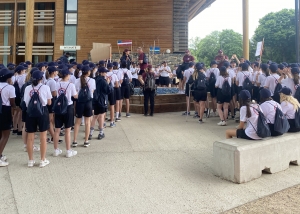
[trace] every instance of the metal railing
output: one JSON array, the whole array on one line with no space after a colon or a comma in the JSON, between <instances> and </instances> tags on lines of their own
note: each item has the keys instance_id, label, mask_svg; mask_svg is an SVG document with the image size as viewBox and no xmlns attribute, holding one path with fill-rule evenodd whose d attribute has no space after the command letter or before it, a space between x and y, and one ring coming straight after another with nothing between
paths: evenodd
<instances>
[{"instance_id":1,"label":"metal railing","mask_svg":"<svg viewBox=\"0 0 300 214\"><path fill-rule=\"evenodd\" d=\"M46 55L50 56L54 54L53 49L54 51L54 46L33 46L32 51L32 55L37 55L35 56L42 55ZM17 55L25 55L25 46L17 46L17 52L16 50Z\"/></svg>"},{"instance_id":2,"label":"metal railing","mask_svg":"<svg viewBox=\"0 0 300 214\"><path fill-rule=\"evenodd\" d=\"M11 26L13 23L13 11L11 10L0 10L0 26Z\"/></svg>"},{"instance_id":3,"label":"metal railing","mask_svg":"<svg viewBox=\"0 0 300 214\"><path fill-rule=\"evenodd\" d=\"M0 46L0 55L3 55L1 56L6 55L12 55L12 46Z\"/></svg>"},{"instance_id":4,"label":"metal railing","mask_svg":"<svg viewBox=\"0 0 300 214\"><path fill-rule=\"evenodd\" d=\"M55 15L55 10L34 10L34 26L52 26L54 25ZM25 10L22 10L18 11L18 25L21 26L25 26L26 20L26 12Z\"/></svg>"}]
</instances>

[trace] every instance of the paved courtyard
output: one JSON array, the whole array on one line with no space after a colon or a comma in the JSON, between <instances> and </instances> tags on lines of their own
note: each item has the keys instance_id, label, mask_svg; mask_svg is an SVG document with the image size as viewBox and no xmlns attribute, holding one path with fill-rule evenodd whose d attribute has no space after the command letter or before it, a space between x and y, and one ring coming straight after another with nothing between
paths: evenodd
<instances>
[{"instance_id":1,"label":"paved courtyard","mask_svg":"<svg viewBox=\"0 0 300 214\"><path fill-rule=\"evenodd\" d=\"M226 129L237 125L234 121L230 121L228 127L219 127L215 124L219 122L219 118L210 118L203 124L198 124L196 119L189 117L187 123L180 113L172 113L156 114L152 117L145 117L133 114L131 118L122 117L122 121L118 123L116 128L105 128L106 138L100 141L93 139L89 148L77 147L78 155L73 158L68 159L62 156L56 158L51 156L53 149L52 144L48 144L48 157L50 165L42 169L36 167L27 169L27 154L23 150L21 138L12 135L4 152L8 159L10 166L0 168L0 213L12 214L17 213L23 214L62 213L120 213L124 214L141 213L219 213L261 198L300 183L300 167L292 166L286 171L275 174L264 174L261 178L248 183L239 185L226 181L214 176L212 172L213 142L224 138L224 133ZM35 153L36 160L39 160L39 153ZM79 139L84 139L81 131ZM65 154L64 143L61 147Z\"/></svg>"}]
</instances>

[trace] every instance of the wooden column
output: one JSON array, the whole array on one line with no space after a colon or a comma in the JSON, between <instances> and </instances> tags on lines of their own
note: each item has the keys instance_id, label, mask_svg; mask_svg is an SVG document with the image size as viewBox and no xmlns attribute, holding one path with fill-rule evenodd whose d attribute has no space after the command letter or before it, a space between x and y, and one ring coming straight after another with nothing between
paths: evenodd
<instances>
[{"instance_id":1,"label":"wooden column","mask_svg":"<svg viewBox=\"0 0 300 214\"><path fill-rule=\"evenodd\" d=\"M25 61L32 61L32 53L33 41L34 23L34 0L26 0L26 24L25 31L26 35L25 46Z\"/></svg>"},{"instance_id":2,"label":"wooden column","mask_svg":"<svg viewBox=\"0 0 300 214\"><path fill-rule=\"evenodd\" d=\"M243 54L245 59L249 60L249 0L243 0Z\"/></svg>"},{"instance_id":3,"label":"wooden column","mask_svg":"<svg viewBox=\"0 0 300 214\"><path fill-rule=\"evenodd\" d=\"M13 58L13 63L16 64L16 43L17 39L16 41L17 27L17 0L15 0L14 13L14 29L13 33L14 31L13 38L13 52L12 50Z\"/></svg>"}]
</instances>

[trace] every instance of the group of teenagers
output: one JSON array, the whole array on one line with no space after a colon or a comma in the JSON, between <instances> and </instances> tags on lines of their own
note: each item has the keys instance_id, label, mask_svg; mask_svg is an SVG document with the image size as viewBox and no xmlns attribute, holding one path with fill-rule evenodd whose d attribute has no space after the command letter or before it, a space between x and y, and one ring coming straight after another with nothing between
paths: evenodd
<instances>
[{"instance_id":1,"label":"group of teenagers","mask_svg":"<svg viewBox=\"0 0 300 214\"><path fill-rule=\"evenodd\" d=\"M199 123L203 123L203 116L206 108L209 108L207 104L208 94L210 94L212 109L212 115L217 116L217 112L221 120L217 125L226 127L230 111L232 119L236 119L239 124L236 129L226 131L226 138L236 137L251 140L256 140L271 136L278 136L288 132L300 132L300 99L299 64L295 63L290 64L284 63L279 64L271 62L264 63L244 61L237 65L236 60L223 62L220 67L216 61L210 62L210 68L206 69L204 63L199 63L189 62L189 68L183 72L183 81L186 85L185 93L187 98L187 112L182 113L185 115L190 115L189 106L190 101L189 97L193 96L195 108L195 117L199 118ZM239 117L235 118L237 110L239 113Z\"/></svg>"},{"instance_id":2,"label":"group of teenagers","mask_svg":"<svg viewBox=\"0 0 300 214\"><path fill-rule=\"evenodd\" d=\"M60 136L65 136L66 151L65 156L68 158L75 156L78 152L72 149L78 146L77 139L80 125L85 125L85 133L83 146L87 148L90 144L89 141L93 138L96 122L98 122L99 133L97 137L100 140L105 137L104 130L106 126L105 120L110 121L110 127L116 127L115 122L121 121L121 113L124 99L126 103L126 114L122 116L130 117L129 109L130 87L132 80L132 72L127 69L126 61L107 63L101 60L97 65L84 59L80 65L73 61L71 64L61 61L55 62L45 62L37 63L34 67L30 61L16 65L9 63L6 67L0 63L0 166L8 166L7 157L2 154L7 143L12 129L12 133L23 137L24 149L28 154L28 167L33 167L35 163L33 152L40 151L41 158L39 164L40 167L45 167L51 162L46 159L47 142L53 142L54 147L53 156L57 156L61 155L63 151L59 148ZM40 147L34 145L34 139L37 138L35 132L40 132ZM106 118L106 113L109 108L110 114L110 118ZM73 131L73 141L71 141L71 132ZM47 132L52 137L47 139Z\"/></svg>"}]
</instances>

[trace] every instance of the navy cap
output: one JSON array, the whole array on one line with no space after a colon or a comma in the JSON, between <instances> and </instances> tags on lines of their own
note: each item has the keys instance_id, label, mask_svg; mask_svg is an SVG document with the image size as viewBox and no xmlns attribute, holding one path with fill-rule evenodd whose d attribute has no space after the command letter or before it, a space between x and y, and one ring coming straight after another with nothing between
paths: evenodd
<instances>
[{"instance_id":1,"label":"navy cap","mask_svg":"<svg viewBox=\"0 0 300 214\"><path fill-rule=\"evenodd\" d=\"M65 64L61 64L57 67L60 69L68 68Z\"/></svg>"},{"instance_id":2,"label":"navy cap","mask_svg":"<svg viewBox=\"0 0 300 214\"><path fill-rule=\"evenodd\" d=\"M6 77L9 78L13 76L15 74L10 70L9 70L6 68L2 68L0 71L0 78Z\"/></svg>"},{"instance_id":3,"label":"navy cap","mask_svg":"<svg viewBox=\"0 0 300 214\"><path fill-rule=\"evenodd\" d=\"M226 61L223 63L223 67L224 65L227 69L230 65L230 63Z\"/></svg>"},{"instance_id":4,"label":"navy cap","mask_svg":"<svg viewBox=\"0 0 300 214\"><path fill-rule=\"evenodd\" d=\"M257 62L253 62L252 64L257 67L259 67L259 63Z\"/></svg>"},{"instance_id":5,"label":"navy cap","mask_svg":"<svg viewBox=\"0 0 300 214\"><path fill-rule=\"evenodd\" d=\"M283 87L279 92L280 93L282 93L286 95L292 95L292 93L291 89L287 87Z\"/></svg>"},{"instance_id":6,"label":"navy cap","mask_svg":"<svg viewBox=\"0 0 300 214\"><path fill-rule=\"evenodd\" d=\"M220 72L224 72L228 69L224 66L220 67Z\"/></svg>"},{"instance_id":7,"label":"navy cap","mask_svg":"<svg viewBox=\"0 0 300 214\"><path fill-rule=\"evenodd\" d=\"M81 69L83 65L81 64L77 64L77 69L81 70Z\"/></svg>"},{"instance_id":8,"label":"navy cap","mask_svg":"<svg viewBox=\"0 0 300 214\"><path fill-rule=\"evenodd\" d=\"M268 59L267 64L269 64L269 65L273 63L270 59L269 61Z\"/></svg>"},{"instance_id":9,"label":"navy cap","mask_svg":"<svg viewBox=\"0 0 300 214\"><path fill-rule=\"evenodd\" d=\"M199 70L198 71L203 69L203 67L201 63L196 63L195 68L197 69L195 70Z\"/></svg>"},{"instance_id":10,"label":"navy cap","mask_svg":"<svg viewBox=\"0 0 300 214\"><path fill-rule=\"evenodd\" d=\"M104 67L100 67L98 70L99 73L107 73L109 71Z\"/></svg>"},{"instance_id":11,"label":"navy cap","mask_svg":"<svg viewBox=\"0 0 300 214\"><path fill-rule=\"evenodd\" d=\"M59 71L57 70L59 69L54 66L49 66L48 69L47 69L49 74L54 73L52 72Z\"/></svg>"},{"instance_id":12,"label":"navy cap","mask_svg":"<svg viewBox=\"0 0 300 214\"><path fill-rule=\"evenodd\" d=\"M113 66L116 67L118 66L118 63L117 62L113 62Z\"/></svg>"},{"instance_id":13,"label":"navy cap","mask_svg":"<svg viewBox=\"0 0 300 214\"><path fill-rule=\"evenodd\" d=\"M105 61L104 60L100 60L98 64L101 65L105 65Z\"/></svg>"},{"instance_id":14,"label":"navy cap","mask_svg":"<svg viewBox=\"0 0 300 214\"><path fill-rule=\"evenodd\" d=\"M73 65L71 64L67 64L66 66L68 69L73 68Z\"/></svg>"},{"instance_id":15,"label":"navy cap","mask_svg":"<svg viewBox=\"0 0 300 214\"><path fill-rule=\"evenodd\" d=\"M193 62L189 62L189 67L191 67L195 65L195 63Z\"/></svg>"},{"instance_id":16,"label":"navy cap","mask_svg":"<svg viewBox=\"0 0 300 214\"><path fill-rule=\"evenodd\" d=\"M85 60L83 60L82 63L84 65L88 65L89 63L89 61Z\"/></svg>"},{"instance_id":17,"label":"navy cap","mask_svg":"<svg viewBox=\"0 0 300 214\"><path fill-rule=\"evenodd\" d=\"M280 63L282 64L286 67L289 65L285 62Z\"/></svg>"},{"instance_id":18,"label":"navy cap","mask_svg":"<svg viewBox=\"0 0 300 214\"><path fill-rule=\"evenodd\" d=\"M298 67L295 67L291 69L291 73L294 74L299 74L300 72Z\"/></svg>"},{"instance_id":19,"label":"navy cap","mask_svg":"<svg viewBox=\"0 0 300 214\"><path fill-rule=\"evenodd\" d=\"M95 64L91 62L90 64L89 62L89 66L92 70L93 69L97 66Z\"/></svg>"},{"instance_id":20,"label":"navy cap","mask_svg":"<svg viewBox=\"0 0 300 214\"><path fill-rule=\"evenodd\" d=\"M25 68L21 65L20 65L15 68L15 72L19 72L23 70L25 70Z\"/></svg>"},{"instance_id":21,"label":"navy cap","mask_svg":"<svg viewBox=\"0 0 300 214\"><path fill-rule=\"evenodd\" d=\"M30 70L30 74L31 74L35 71L39 71L39 69L35 67Z\"/></svg>"},{"instance_id":22,"label":"navy cap","mask_svg":"<svg viewBox=\"0 0 300 214\"><path fill-rule=\"evenodd\" d=\"M33 64L29 61L24 62L28 65L29 65Z\"/></svg>"},{"instance_id":23,"label":"navy cap","mask_svg":"<svg viewBox=\"0 0 300 214\"><path fill-rule=\"evenodd\" d=\"M78 64L77 63L76 61L75 61L74 61L71 63L73 66Z\"/></svg>"},{"instance_id":24,"label":"navy cap","mask_svg":"<svg viewBox=\"0 0 300 214\"><path fill-rule=\"evenodd\" d=\"M84 73L88 73L89 70L90 72L90 67L86 65L84 65L81 69L83 74Z\"/></svg>"},{"instance_id":25,"label":"navy cap","mask_svg":"<svg viewBox=\"0 0 300 214\"><path fill-rule=\"evenodd\" d=\"M294 63L290 64L291 69L292 68L297 67L299 66L295 63Z\"/></svg>"},{"instance_id":26,"label":"navy cap","mask_svg":"<svg viewBox=\"0 0 300 214\"><path fill-rule=\"evenodd\" d=\"M215 64L219 64L217 62L213 60L212 62L211 60L210 66L214 65Z\"/></svg>"},{"instance_id":27,"label":"navy cap","mask_svg":"<svg viewBox=\"0 0 300 214\"><path fill-rule=\"evenodd\" d=\"M286 67L282 64L279 64L278 67L281 71L282 70Z\"/></svg>"},{"instance_id":28,"label":"navy cap","mask_svg":"<svg viewBox=\"0 0 300 214\"><path fill-rule=\"evenodd\" d=\"M60 72L63 76L70 75L72 74L69 70L68 68L63 68L65 69L61 69Z\"/></svg>"},{"instance_id":29,"label":"navy cap","mask_svg":"<svg viewBox=\"0 0 300 214\"><path fill-rule=\"evenodd\" d=\"M249 64L247 63L242 63L242 70L244 71L248 71L249 68Z\"/></svg>"},{"instance_id":30,"label":"navy cap","mask_svg":"<svg viewBox=\"0 0 300 214\"><path fill-rule=\"evenodd\" d=\"M48 66L58 66L58 64L54 62L50 62L49 61Z\"/></svg>"},{"instance_id":31,"label":"navy cap","mask_svg":"<svg viewBox=\"0 0 300 214\"><path fill-rule=\"evenodd\" d=\"M260 97L263 98L267 98L271 97L271 93L269 89L265 88L264 88L262 89L261 89L259 93L260 93Z\"/></svg>"},{"instance_id":32,"label":"navy cap","mask_svg":"<svg viewBox=\"0 0 300 214\"><path fill-rule=\"evenodd\" d=\"M265 70L265 72L268 68L269 67L268 64L264 63L262 64L260 65L262 66L260 66L262 70Z\"/></svg>"},{"instance_id":33,"label":"navy cap","mask_svg":"<svg viewBox=\"0 0 300 214\"><path fill-rule=\"evenodd\" d=\"M22 66L25 68L23 69L28 69L28 66L25 62Z\"/></svg>"},{"instance_id":34,"label":"navy cap","mask_svg":"<svg viewBox=\"0 0 300 214\"><path fill-rule=\"evenodd\" d=\"M34 71L32 74L32 78L36 80L41 80L43 77L44 73L38 70Z\"/></svg>"},{"instance_id":35,"label":"navy cap","mask_svg":"<svg viewBox=\"0 0 300 214\"><path fill-rule=\"evenodd\" d=\"M251 95L249 91L247 90L242 90L239 95L239 98L243 100L250 100L251 99Z\"/></svg>"},{"instance_id":36,"label":"navy cap","mask_svg":"<svg viewBox=\"0 0 300 214\"><path fill-rule=\"evenodd\" d=\"M113 63L108 63L107 66L107 68L112 68L113 67Z\"/></svg>"},{"instance_id":37,"label":"navy cap","mask_svg":"<svg viewBox=\"0 0 300 214\"><path fill-rule=\"evenodd\" d=\"M270 71L273 73L275 73L278 69L278 65L274 63L275 64L271 64L269 67Z\"/></svg>"},{"instance_id":38,"label":"navy cap","mask_svg":"<svg viewBox=\"0 0 300 214\"><path fill-rule=\"evenodd\" d=\"M43 63L38 63L38 65L37 63L35 67L40 68L44 67L46 65Z\"/></svg>"}]
</instances>

